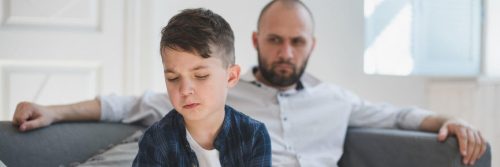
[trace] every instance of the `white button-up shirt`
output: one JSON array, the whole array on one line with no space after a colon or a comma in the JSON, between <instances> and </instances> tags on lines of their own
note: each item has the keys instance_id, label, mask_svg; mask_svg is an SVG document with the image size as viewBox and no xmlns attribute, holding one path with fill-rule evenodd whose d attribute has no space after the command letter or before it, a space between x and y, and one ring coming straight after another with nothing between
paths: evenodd
<instances>
[{"instance_id":1,"label":"white button-up shirt","mask_svg":"<svg viewBox=\"0 0 500 167\"><path fill-rule=\"evenodd\" d=\"M417 129L424 118L434 113L413 107L409 108L399 108L385 104L373 104L363 100L346 90L336 86L322 82L308 74L304 74L301 79L300 88L286 91L281 91L258 82L251 71L243 76L238 84L228 92L227 104L239 111L248 115L264 123L268 129L272 145L272 166L280 166L329 167L336 166L343 152L343 148L347 127L365 127L388 128ZM158 120L173 108L166 94L147 92L142 97L100 96L102 110L101 119L107 121L121 121L125 123L139 122L148 126Z\"/></svg>"}]
</instances>

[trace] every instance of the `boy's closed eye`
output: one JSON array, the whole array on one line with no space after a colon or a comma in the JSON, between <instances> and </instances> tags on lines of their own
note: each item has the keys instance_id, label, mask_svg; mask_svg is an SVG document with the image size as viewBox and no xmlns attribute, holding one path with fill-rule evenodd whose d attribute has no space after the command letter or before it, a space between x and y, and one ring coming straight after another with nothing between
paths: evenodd
<instances>
[{"instance_id":1,"label":"boy's closed eye","mask_svg":"<svg viewBox=\"0 0 500 167\"><path fill-rule=\"evenodd\" d=\"M179 77L174 77L176 78L167 78L167 81L172 82L177 81Z\"/></svg>"},{"instance_id":2,"label":"boy's closed eye","mask_svg":"<svg viewBox=\"0 0 500 167\"><path fill-rule=\"evenodd\" d=\"M167 81L172 82L179 80L180 77L177 75L170 75L168 73L166 77ZM207 74L195 74L194 77L195 78L199 80L204 80L206 79L211 75Z\"/></svg>"},{"instance_id":3,"label":"boy's closed eye","mask_svg":"<svg viewBox=\"0 0 500 167\"><path fill-rule=\"evenodd\" d=\"M195 74L195 78L198 79L203 80L208 78L209 76L209 74Z\"/></svg>"},{"instance_id":4,"label":"boy's closed eye","mask_svg":"<svg viewBox=\"0 0 500 167\"><path fill-rule=\"evenodd\" d=\"M175 81L179 79L179 76L175 74L171 73L166 73L165 76L168 82L169 81Z\"/></svg>"}]
</instances>

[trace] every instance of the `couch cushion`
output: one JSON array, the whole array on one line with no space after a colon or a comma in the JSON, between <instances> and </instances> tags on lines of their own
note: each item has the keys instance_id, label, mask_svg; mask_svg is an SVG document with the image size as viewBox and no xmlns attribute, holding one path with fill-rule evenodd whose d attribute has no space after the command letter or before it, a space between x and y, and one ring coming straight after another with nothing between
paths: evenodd
<instances>
[{"instance_id":1,"label":"couch cushion","mask_svg":"<svg viewBox=\"0 0 500 167\"><path fill-rule=\"evenodd\" d=\"M33 167L31 166L43 167L66 166L73 162L84 161L96 153L99 149L104 148L113 143L118 143L136 131L144 127L123 124L109 123L80 122L72 123L62 123L52 126L24 133L19 132L15 126L10 122L0 122L0 158L6 166L25 167Z\"/></svg>"},{"instance_id":2,"label":"couch cushion","mask_svg":"<svg viewBox=\"0 0 500 167\"><path fill-rule=\"evenodd\" d=\"M92 157L84 163L75 163L69 166L88 167L115 167L132 166L132 163L138 151L138 142L143 133L142 129L129 136L125 140L118 144L114 145L108 149L100 152L96 155Z\"/></svg>"}]
</instances>

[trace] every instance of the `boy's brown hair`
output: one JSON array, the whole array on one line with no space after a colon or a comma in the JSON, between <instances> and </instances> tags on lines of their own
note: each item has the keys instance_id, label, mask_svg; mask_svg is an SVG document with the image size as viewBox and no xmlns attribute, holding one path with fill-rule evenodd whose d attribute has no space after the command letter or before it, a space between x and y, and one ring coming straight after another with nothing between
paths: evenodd
<instances>
[{"instance_id":1,"label":"boy's brown hair","mask_svg":"<svg viewBox=\"0 0 500 167\"><path fill-rule=\"evenodd\" d=\"M220 58L222 61L224 66L227 67L235 63L234 42L234 37L233 32L229 24L219 15L207 9L199 8L194 9L188 9L182 10L182 12L174 16L162 30L162 36L160 44L160 51L162 55L165 48L189 52L200 55L204 58L210 58L214 52L221 53Z\"/></svg>"}]
</instances>

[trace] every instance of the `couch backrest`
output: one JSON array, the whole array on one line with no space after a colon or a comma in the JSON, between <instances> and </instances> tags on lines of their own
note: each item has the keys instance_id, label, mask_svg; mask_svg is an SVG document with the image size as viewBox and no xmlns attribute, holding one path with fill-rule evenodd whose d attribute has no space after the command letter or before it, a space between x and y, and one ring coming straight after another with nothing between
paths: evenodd
<instances>
[{"instance_id":1,"label":"couch backrest","mask_svg":"<svg viewBox=\"0 0 500 167\"><path fill-rule=\"evenodd\" d=\"M83 162L100 150L114 143L118 143L125 138L144 127L123 124L105 123L80 122L72 123L61 123L45 128L23 133L19 132L16 127L9 122L0 122L0 160L9 167L28 167L37 166L42 167L46 166L48 167L67 166L72 163L77 162Z\"/></svg>"}]
</instances>

